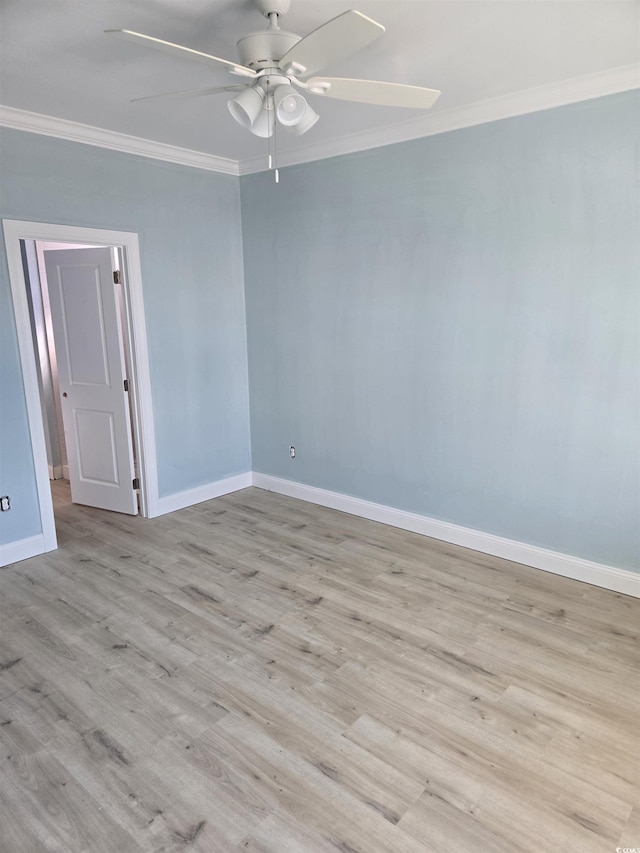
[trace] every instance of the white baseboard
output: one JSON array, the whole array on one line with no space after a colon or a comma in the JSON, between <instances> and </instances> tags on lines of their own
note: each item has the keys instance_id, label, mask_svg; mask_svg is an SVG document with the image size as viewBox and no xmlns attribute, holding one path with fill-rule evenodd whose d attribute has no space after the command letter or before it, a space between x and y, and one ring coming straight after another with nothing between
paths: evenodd
<instances>
[{"instance_id":1,"label":"white baseboard","mask_svg":"<svg viewBox=\"0 0 640 853\"><path fill-rule=\"evenodd\" d=\"M335 492L256 472L248 472L158 499L152 518L253 486L337 510L522 564L634 597L640 597L640 574L505 538ZM0 546L0 566L5 566L44 553L46 549L43 534Z\"/></svg>"},{"instance_id":2,"label":"white baseboard","mask_svg":"<svg viewBox=\"0 0 640 853\"><path fill-rule=\"evenodd\" d=\"M46 552L44 536L40 534L35 536L16 541L8 544L0 545L0 568L41 554Z\"/></svg>"},{"instance_id":3,"label":"white baseboard","mask_svg":"<svg viewBox=\"0 0 640 853\"><path fill-rule=\"evenodd\" d=\"M67 480L69 480L70 479L69 474L69 465L67 464L63 464L62 467L62 477Z\"/></svg>"},{"instance_id":4,"label":"white baseboard","mask_svg":"<svg viewBox=\"0 0 640 853\"><path fill-rule=\"evenodd\" d=\"M254 486L427 536L474 550L628 595L640 598L640 574L527 544L409 512L281 478L254 472L253 479Z\"/></svg>"},{"instance_id":5,"label":"white baseboard","mask_svg":"<svg viewBox=\"0 0 640 853\"><path fill-rule=\"evenodd\" d=\"M172 512L246 488L252 486L252 475L250 471L246 473L229 477L218 481L164 497L159 497L153 508L153 514L149 517L155 517Z\"/></svg>"}]
</instances>

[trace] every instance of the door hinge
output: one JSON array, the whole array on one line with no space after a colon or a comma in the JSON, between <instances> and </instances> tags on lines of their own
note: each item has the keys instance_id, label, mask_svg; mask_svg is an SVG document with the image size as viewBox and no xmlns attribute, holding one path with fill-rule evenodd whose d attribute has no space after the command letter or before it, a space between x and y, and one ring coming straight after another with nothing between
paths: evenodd
<instances>
[{"instance_id":1,"label":"door hinge","mask_svg":"<svg viewBox=\"0 0 640 853\"><path fill-rule=\"evenodd\" d=\"M132 482L132 486L134 490L139 490L140 488L140 482L139 478L134 478Z\"/></svg>"},{"instance_id":2,"label":"door hinge","mask_svg":"<svg viewBox=\"0 0 640 853\"><path fill-rule=\"evenodd\" d=\"M124 379L123 382L124 387L124 391L127 392L129 391L129 381L128 379Z\"/></svg>"},{"instance_id":3,"label":"door hinge","mask_svg":"<svg viewBox=\"0 0 640 853\"><path fill-rule=\"evenodd\" d=\"M114 284L122 284L122 274L121 270L116 270L114 271L113 272L113 278Z\"/></svg>"}]
</instances>

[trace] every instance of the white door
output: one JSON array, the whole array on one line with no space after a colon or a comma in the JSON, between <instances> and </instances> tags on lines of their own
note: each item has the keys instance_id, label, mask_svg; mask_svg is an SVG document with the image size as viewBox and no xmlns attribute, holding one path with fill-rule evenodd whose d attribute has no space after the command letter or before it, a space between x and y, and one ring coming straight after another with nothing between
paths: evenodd
<instances>
[{"instance_id":1,"label":"white door","mask_svg":"<svg viewBox=\"0 0 640 853\"><path fill-rule=\"evenodd\" d=\"M138 514L137 495L133 488L134 466L129 406L124 382L126 375L119 311L113 278L110 247L100 248L44 251L45 262L56 352L72 502L130 514Z\"/></svg>"}]
</instances>

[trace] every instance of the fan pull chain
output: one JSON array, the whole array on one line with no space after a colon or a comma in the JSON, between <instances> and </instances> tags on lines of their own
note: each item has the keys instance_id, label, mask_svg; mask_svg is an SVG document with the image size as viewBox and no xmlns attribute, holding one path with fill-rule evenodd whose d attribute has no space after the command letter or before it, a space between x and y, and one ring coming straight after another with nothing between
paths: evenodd
<instances>
[{"instance_id":1,"label":"fan pull chain","mask_svg":"<svg viewBox=\"0 0 640 853\"><path fill-rule=\"evenodd\" d=\"M267 76L265 79L266 96L265 103L268 111L271 107L274 111L273 131L267 136L268 146L268 170L274 170L275 182L279 184L279 170L277 167L277 120L275 116L275 105L271 97L269 89L270 85L270 80Z\"/></svg>"},{"instance_id":2,"label":"fan pull chain","mask_svg":"<svg viewBox=\"0 0 640 853\"><path fill-rule=\"evenodd\" d=\"M272 150L271 132L269 131L267 135L267 150L268 170L272 170L273 166L272 165L273 161ZM265 92L264 107L269 113L270 85L269 77L266 77L264 81ZM268 126L270 125L270 117L269 119Z\"/></svg>"},{"instance_id":3,"label":"fan pull chain","mask_svg":"<svg viewBox=\"0 0 640 853\"><path fill-rule=\"evenodd\" d=\"M277 128L278 124L277 117L274 116L274 132L273 136L274 146L274 155L273 160L275 172L274 171L275 179L275 184L279 183L279 170L277 164Z\"/></svg>"}]
</instances>

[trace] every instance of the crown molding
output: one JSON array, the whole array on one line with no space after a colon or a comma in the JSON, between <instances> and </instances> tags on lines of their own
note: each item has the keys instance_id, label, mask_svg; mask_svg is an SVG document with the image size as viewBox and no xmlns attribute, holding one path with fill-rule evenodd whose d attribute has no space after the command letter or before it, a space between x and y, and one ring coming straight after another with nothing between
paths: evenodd
<instances>
[{"instance_id":1,"label":"crown molding","mask_svg":"<svg viewBox=\"0 0 640 853\"><path fill-rule=\"evenodd\" d=\"M427 113L411 120L385 127L339 137L328 141L303 145L293 151L278 153L280 168L362 151L566 105L634 89L640 88L640 63L616 68L608 71L560 81L549 85L523 90L455 108ZM49 116L0 105L0 125L12 128L211 171L234 175L244 175L265 171L265 159L262 155L238 161Z\"/></svg>"},{"instance_id":2,"label":"crown molding","mask_svg":"<svg viewBox=\"0 0 640 853\"><path fill-rule=\"evenodd\" d=\"M211 171L234 175L239 175L238 161L233 160L100 128L2 105L0 105L0 125L11 128L95 146L103 148Z\"/></svg>"},{"instance_id":3,"label":"crown molding","mask_svg":"<svg viewBox=\"0 0 640 853\"><path fill-rule=\"evenodd\" d=\"M362 151L526 114L640 88L640 64L615 68L605 72L564 80L548 85L520 91L446 110L430 112L408 121L362 133L347 135L324 142L302 146L298 150L278 153L278 164L280 168ZM239 161L240 175L265 171L263 155Z\"/></svg>"}]
</instances>

